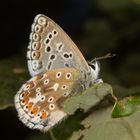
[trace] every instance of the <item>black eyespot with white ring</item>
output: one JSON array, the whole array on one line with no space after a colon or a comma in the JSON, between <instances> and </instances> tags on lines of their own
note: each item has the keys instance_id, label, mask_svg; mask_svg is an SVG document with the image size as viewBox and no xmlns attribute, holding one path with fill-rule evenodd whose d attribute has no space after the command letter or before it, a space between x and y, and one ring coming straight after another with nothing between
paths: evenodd
<instances>
[{"instance_id":1,"label":"black eyespot with white ring","mask_svg":"<svg viewBox=\"0 0 140 140\"><path fill-rule=\"evenodd\" d=\"M37 92L36 94L36 98L37 97L41 96L41 92Z\"/></svg>"},{"instance_id":2,"label":"black eyespot with white ring","mask_svg":"<svg viewBox=\"0 0 140 140\"><path fill-rule=\"evenodd\" d=\"M56 78L60 78L62 76L62 72L57 72L56 74Z\"/></svg>"},{"instance_id":3,"label":"black eyespot with white ring","mask_svg":"<svg viewBox=\"0 0 140 140\"><path fill-rule=\"evenodd\" d=\"M63 95L65 97L67 97L69 94L69 92L64 92Z\"/></svg>"},{"instance_id":4,"label":"black eyespot with white ring","mask_svg":"<svg viewBox=\"0 0 140 140\"><path fill-rule=\"evenodd\" d=\"M40 100L41 102L45 101L45 96L42 96Z\"/></svg>"},{"instance_id":5,"label":"black eyespot with white ring","mask_svg":"<svg viewBox=\"0 0 140 140\"><path fill-rule=\"evenodd\" d=\"M56 30L53 30L52 32L56 37L58 33Z\"/></svg>"},{"instance_id":6,"label":"black eyespot with white ring","mask_svg":"<svg viewBox=\"0 0 140 140\"><path fill-rule=\"evenodd\" d=\"M25 105L25 101L23 100L19 103L24 106Z\"/></svg>"},{"instance_id":7,"label":"black eyespot with white ring","mask_svg":"<svg viewBox=\"0 0 140 140\"><path fill-rule=\"evenodd\" d=\"M28 114L29 116L34 117L34 115L32 111L31 110Z\"/></svg>"},{"instance_id":8,"label":"black eyespot with white ring","mask_svg":"<svg viewBox=\"0 0 140 140\"><path fill-rule=\"evenodd\" d=\"M63 90L64 90L68 87L66 85L62 85L61 88Z\"/></svg>"},{"instance_id":9,"label":"black eyespot with white ring","mask_svg":"<svg viewBox=\"0 0 140 140\"><path fill-rule=\"evenodd\" d=\"M40 117L42 115L40 111L37 115L37 117Z\"/></svg>"},{"instance_id":10,"label":"black eyespot with white ring","mask_svg":"<svg viewBox=\"0 0 140 140\"><path fill-rule=\"evenodd\" d=\"M47 53L51 53L52 51L52 47L49 45L48 44L45 48L45 52Z\"/></svg>"},{"instance_id":11,"label":"black eyespot with white ring","mask_svg":"<svg viewBox=\"0 0 140 140\"><path fill-rule=\"evenodd\" d=\"M47 37L50 39L54 38L53 37L53 34L51 33L49 33Z\"/></svg>"},{"instance_id":12,"label":"black eyespot with white ring","mask_svg":"<svg viewBox=\"0 0 140 140\"><path fill-rule=\"evenodd\" d=\"M71 73L67 73L66 75L66 79L70 79L71 77Z\"/></svg>"},{"instance_id":13,"label":"black eyespot with white ring","mask_svg":"<svg viewBox=\"0 0 140 140\"><path fill-rule=\"evenodd\" d=\"M36 87L36 92L41 92L41 88L39 86L37 89Z\"/></svg>"},{"instance_id":14,"label":"black eyespot with white ring","mask_svg":"<svg viewBox=\"0 0 140 140\"><path fill-rule=\"evenodd\" d=\"M28 111L29 110L27 105L26 105L22 108L26 111Z\"/></svg>"},{"instance_id":15,"label":"black eyespot with white ring","mask_svg":"<svg viewBox=\"0 0 140 140\"><path fill-rule=\"evenodd\" d=\"M45 79L44 81L44 85L47 85L49 83L49 79Z\"/></svg>"},{"instance_id":16,"label":"black eyespot with white ring","mask_svg":"<svg viewBox=\"0 0 140 140\"><path fill-rule=\"evenodd\" d=\"M46 38L44 41L45 46L46 45L50 43L50 39Z\"/></svg>"},{"instance_id":17,"label":"black eyespot with white ring","mask_svg":"<svg viewBox=\"0 0 140 140\"><path fill-rule=\"evenodd\" d=\"M22 100L24 95L24 93L22 93L21 95L20 93L19 99Z\"/></svg>"},{"instance_id":18,"label":"black eyespot with white ring","mask_svg":"<svg viewBox=\"0 0 140 140\"><path fill-rule=\"evenodd\" d=\"M50 54L49 59L50 60L54 61L56 58L57 57L56 54Z\"/></svg>"},{"instance_id":19,"label":"black eyespot with white ring","mask_svg":"<svg viewBox=\"0 0 140 140\"><path fill-rule=\"evenodd\" d=\"M50 104L49 107L50 110L54 110L55 109L55 105L54 104Z\"/></svg>"},{"instance_id":20,"label":"black eyespot with white ring","mask_svg":"<svg viewBox=\"0 0 140 140\"><path fill-rule=\"evenodd\" d=\"M48 102L50 102L50 103L54 101L54 96L53 98L52 96L48 98Z\"/></svg>"}]
</instances>

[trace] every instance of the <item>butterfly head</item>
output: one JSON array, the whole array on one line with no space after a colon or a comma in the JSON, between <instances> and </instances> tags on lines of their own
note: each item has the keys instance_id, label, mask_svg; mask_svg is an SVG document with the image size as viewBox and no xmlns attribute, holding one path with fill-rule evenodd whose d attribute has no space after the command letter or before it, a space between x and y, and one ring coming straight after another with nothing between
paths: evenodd
<instances>
[{"instance_id":1,"label":"butterfly head","mask_svg":"<svg viewBox=\"0 0 140 140\"><path fill-rule=\"evenodd\" d=\"M89 62L89 66L91 71L92 76L94 80L98 79L99 72L100 70L100 66L99 62L95 60L96 61Z\"/></svg>"}]
</instances>

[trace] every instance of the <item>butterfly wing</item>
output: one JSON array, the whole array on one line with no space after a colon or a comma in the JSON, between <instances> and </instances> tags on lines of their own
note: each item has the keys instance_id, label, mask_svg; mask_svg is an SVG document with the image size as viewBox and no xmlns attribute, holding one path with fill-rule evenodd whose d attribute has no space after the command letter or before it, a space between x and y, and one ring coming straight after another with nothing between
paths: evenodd
<instances>
[{"instance_id":1,"label":"butterfly wing","mask_svg":"<svg viewBox=\"0 0 140 140\"><path fill-rule=\"evenodd\" d=\"M82 83L81 75L76 69L72 68L61 68L63 69L51 70L50 70L43 74L40 74L30 79L27 83L23 85L15 97L15 105L18 112L18 115L20 119L24 124L30 128L34 129L38 129L42 131L46 131L57 123L64 118L64 117L68 115L61 110L63 101L67 99L67 97L71 96L78 93L81 88L80 86Z\"/></svg>"},{"instance_id":2,"label":"butterfly wing","mask_svg":"<svg viewBox=\"0 0 140 140\"><path fill-rule=\"evenodd\" d=\"M38 74L47 70L61 68L68 67L72 67L77 69L81 71L87 71L88 69L88 65L83 56L77 47L67 34L53 21L49 18L43 15L37 15L32 26L32 29L30 37L30 41L27 54L28 62L28 68L31 75L32 76Z\"/></svg>"}]
</instances>

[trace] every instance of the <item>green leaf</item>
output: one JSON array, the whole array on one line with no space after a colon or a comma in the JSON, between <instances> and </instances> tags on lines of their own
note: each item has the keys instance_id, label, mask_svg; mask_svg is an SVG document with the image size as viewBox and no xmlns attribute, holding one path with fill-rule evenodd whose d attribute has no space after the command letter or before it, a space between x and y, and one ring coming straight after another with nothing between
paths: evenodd
<instances>
[{"instance_id":1,"label":"green leaf","mask_svg":"<svg viewBox=\"0 0 140 140\"><path fill-rule=\"evenodd\" d=\"M122 118L111 118L111 115L112 107L107 107L95 111L85 119L82 123L84 128L81 130L75 131L70 139L71 140L78 140L76 139L85 140L139 140L140 138L140 123L137 122L140 122L140 110L139 110L131 116Z\"/></svg>"},{"instance_id":2,"label":"green leaf","mask_svg":"<svg viewBox=\"0 0 140 140\"><path fill-rule=\"evenodd\" d=\"M115 105L112 113L112 117L116 118L117 117L121 117L130 115L135 112L140 108L140 96L129 96L131 97L127 97L122 100L119 101L115 103Z\"/></svg>"},{"instance_id":3,"label":"green leaf","mask_svg":"<svg viewBox=\"0 0 140 140\"><path fill-rule=\"evenodd\" d=\"M10 106L13 106L14 96L20 87L25 81L26 77L27 79L27 74L25 69L24 69L22 65L25 63L22 63L19 59L15 58L10 58L12 59L2 60L0 62L0 110L4 109Z\"/></svg>"},{"instance_id":4,"label":"green leaf","mask_svg":"<svg viewBox=\"0 0 140 140\"><path fill-rule=\"evenodd\" d=\"M89 110L92 107L98 103L106 96L109 94L113 94L112 88L109 84L103 83L99 83L101 84L96 84L92 86L93 87L87 89L83 94L75 96L72 97L66 100L63 105L63 111L69 114L72 114L79 108L83 109L85 111Z\"/></svg>"}]
</instances>

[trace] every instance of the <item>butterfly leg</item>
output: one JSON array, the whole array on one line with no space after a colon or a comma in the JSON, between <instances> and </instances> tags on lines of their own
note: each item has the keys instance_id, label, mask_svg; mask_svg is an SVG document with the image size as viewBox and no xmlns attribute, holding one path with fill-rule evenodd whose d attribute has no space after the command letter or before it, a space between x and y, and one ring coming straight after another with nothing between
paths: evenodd
<instances>
[{"instance_id":1,"label":"butterfly leg","mask_svg":"<svg viewBox=\"0 0 140 140\"><path fill-rule=\"evenodd\" d=\"M98 83L103 83L103 80L101 79L95 79L93 82L93 84Z\"/></svg>"}]
</instances>

